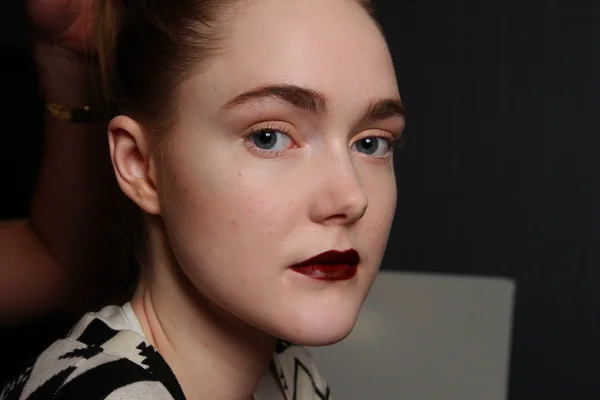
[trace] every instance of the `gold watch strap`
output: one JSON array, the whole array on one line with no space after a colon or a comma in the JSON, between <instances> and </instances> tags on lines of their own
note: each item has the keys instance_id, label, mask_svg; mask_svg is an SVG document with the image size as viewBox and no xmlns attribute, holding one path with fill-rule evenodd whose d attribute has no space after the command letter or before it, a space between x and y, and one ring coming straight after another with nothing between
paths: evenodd
<instances>
[{"instance_id":1,"label":"gold watch strap","mask_svg":"<svg viewBox=\"0 0 600 400\"><path fill-rule=\"evenodd\" d=\"M46 114L56 119L76 123L89 123L99 121L104 114L98 108L90 106L86 106L79 108L69 108L53 102L47 102L44 107Z\"/></svg>"}]
</instances>

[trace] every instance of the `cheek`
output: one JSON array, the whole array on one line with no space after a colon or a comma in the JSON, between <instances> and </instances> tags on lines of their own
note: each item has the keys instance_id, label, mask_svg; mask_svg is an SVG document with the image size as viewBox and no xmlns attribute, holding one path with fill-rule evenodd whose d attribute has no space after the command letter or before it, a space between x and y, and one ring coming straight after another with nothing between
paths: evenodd
<instances>
[{"instance_id":1,"label":"cheek","mask_svg":"<svg viewBox=\"0 0 600 400\"><path fill-rule=\"evenodd\" d=\"M397 190L394 170L391 164L389 167L371 168L369 167L359 171L359 179L369 201L368 207L373 217L385 225L391 224L395 210L397 198Z\"/></svg>"},{"instance_id":2,"label":"cheek","mask_svg":"<svg viewBox=\"0 0 600 400\"><path fill-rule=\"evenodd\" d=\"M364 232L365 238L371 248L376 249L378 253L383 253L390 231L396 207L397 195L396 183L393 170L390 166L390 170L382 170L374 173L372 170L367 174L361 174L361 181L369 202L366 213L361 222Z\"/></svg>"},{"instance_id":3,"label":"cheek","mask_svg":"<svg viewBox=\"0 0 600 400\"><path fill-rule=\"evenodd\" d=\"M285 174L279 172L272 166L256 166L243 155L238 154L229 147L226 151L214 151L207 153L196 151L192 157L183 150L176 159L170 161L171 176L166 177L161 188L165 206L163 216L171 241L176 238L180 252L187 252L191 249L196 249L197 257L205 258L205 254L219 254L229 262L233 262L234 257L244 258L262 248L272 248L273 240L289 235L298 216L298 209L294 199L290 199L284 178Z\"/></svg>"},{"instance_id":4,"label":"cheek","mask_svg":"<svg viewBox=\"0 0 600 400\"><path fill-rule=\"evenodd\" d=\"M293 227L293 221L297 220L294 204L278 184L258 171L239 172L231 173L231 179L226 183L222 183L219 195L210 200L218 202L221 208L219 213L214 213L209 217L215 225L227 227L230 233L236 235L240 241L248 240L259 245L269 245L272 239L285 235ZM205 195L199 202L207 200Z\"/></svg>"}]
</instances>

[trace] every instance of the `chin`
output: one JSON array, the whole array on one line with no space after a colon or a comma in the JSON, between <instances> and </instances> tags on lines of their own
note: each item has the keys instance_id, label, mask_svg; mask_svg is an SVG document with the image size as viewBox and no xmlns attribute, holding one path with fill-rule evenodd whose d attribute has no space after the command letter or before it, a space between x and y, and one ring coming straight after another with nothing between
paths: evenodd
<instances>
[{"instance_id":1,"label":"chin","mask_svg":"<svg viewBox=\"0 0 600 400\"><path fill-rule=\"evenodd\" d=\"M354 324L350 329L335 331L324 333L319 333L307 334L294 340L287 340L293 343L304 346L314 347L318 347L332 345L341 341L347 337L351 332L354 326Z\"/></svg>"},{"instance_id":2,"label":"chin","mask_svg":"<svg viewBox=\"0 0 600 400\"><path fill-rule=\"evenodd\" d=\"M341 307L334 307L326 309L313 306L301 309L296 312L292 321L292 315L288 315L286 319L289 323L284 326L280 326L278 337L284 340L300 345L315 347L334 344L344 339L350 334L356 323L360 309L360 305L351 306L348 304L342 304Z\"/></svg>"}]
</instances>

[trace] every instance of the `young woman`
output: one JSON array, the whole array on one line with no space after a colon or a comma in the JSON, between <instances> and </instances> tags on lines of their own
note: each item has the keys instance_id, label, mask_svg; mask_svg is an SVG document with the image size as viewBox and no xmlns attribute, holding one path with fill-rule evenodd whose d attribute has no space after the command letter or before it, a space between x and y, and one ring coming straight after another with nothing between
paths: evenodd
<instances>
[{"instance_id":1,"label":"young woman","mask_svg":"<svg viewBox=\"0 0 600 400\"><path fill-rule=\"evenodd\" d=\"M392 156L393 143L402 133L404 117L388 47L364 0L134 0L104 10L104 54L115 54L103 65L119 114L109 124L109 141L114 170L122 191L143 211L142 272L134 299L123 307L111 306L83 318L68 337L49 347L24 374L5 389L4 398L189 399L329 399L330 391L302 345L328 345L348 336L381 262L397 201Z\"/></svg>"}]
</instances>

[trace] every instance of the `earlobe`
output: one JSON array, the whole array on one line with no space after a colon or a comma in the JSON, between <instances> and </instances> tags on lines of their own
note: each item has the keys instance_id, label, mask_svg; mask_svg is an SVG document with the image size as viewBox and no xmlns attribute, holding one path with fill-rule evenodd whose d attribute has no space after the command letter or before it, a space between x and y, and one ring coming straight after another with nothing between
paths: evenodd
<instances>
[{"instance_id":1,"label":"earlobe","mask_svg":"<svg viewBox=\"0 0 600 400\"><path fill-rule=\"evenodd\" d=\"M152 158L149 149L148 136L142 124L126 116L117 116L110 122L108 130L111 158L117 180L123 192L144 211L150 214L160 214L160 206L154 177L151 173Z\"/></svg>"}]
</instances>

